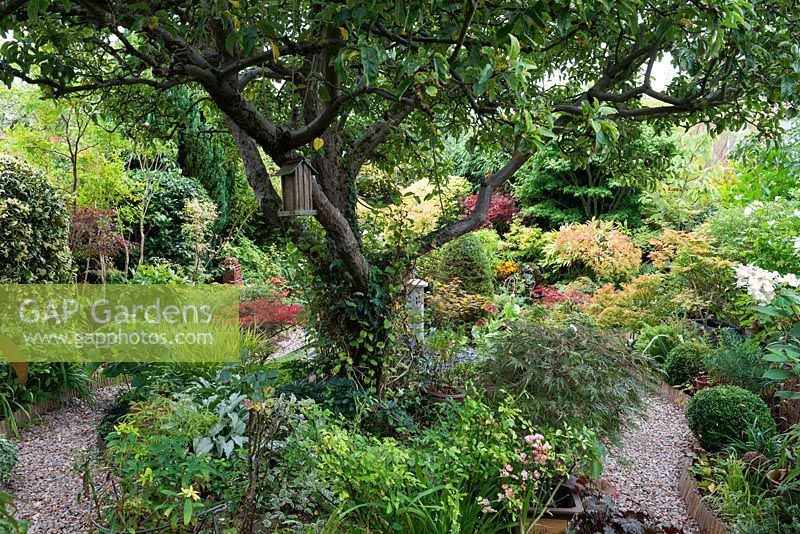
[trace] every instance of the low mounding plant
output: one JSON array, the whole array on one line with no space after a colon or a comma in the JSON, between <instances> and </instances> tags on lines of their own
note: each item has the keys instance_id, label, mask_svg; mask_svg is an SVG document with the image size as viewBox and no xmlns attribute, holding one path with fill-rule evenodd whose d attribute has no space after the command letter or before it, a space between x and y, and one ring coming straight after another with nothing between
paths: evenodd
<instances>
[{"instance_id":1,"label":"low mounding plant","mask_svg":"<svg viewBox=\"0 0 800 534\"><path fill-rule=\"evenodd\" d=\"M671 322L652 326L648 325L644 325L638 332L634 345L634 350L647 355L655 359L659 362L663 362L672 349L685 341L690 332L686 323Z\"/></svg>"},{"instance_id":2,"label":"low mounding plant","mask_svg":"<svg viewBox=\"0 0 800 534\"><path fill-rule=\"evenodd\" d=\"M6 482L17 461L18 449L14 443L4 438L0 438L0 487L2 487Z\"/></svg>"},{"instance_id":3,"label":"low mounding plant","mask_svg":"<svg viewBox=\"0 0 800 534\"><path fill-rule=\"evenodd\" d=\"M745 339L732 329L725 329L720 332L719 345L708 352L704 358L704 365L709 375L715 382L739 386L756 394L761 394L767 389L768 381L762 377L769 365L762 359L762 349L756 341Z\"/></svg>"},{"instance_id":4,"label":"low mounding plant","mask_svg":"<svg viewBox=\"0 0 800 534\"><path fill-rule=\"evenodd\" d=\"M765 434L774 433L776 426L768 407L758 396L738 386L719 386L701 390L692 398L687 408L687 416L689 426L704 448L709 451L718 451L731 444L745 440L749 429L756 428Z\"/></svg>"},{"instance_id":5,"label":"low mounding plant","mask_svg":"<svg viewBox=\"0 0 800 534\"><path fill-rule=\"evenodd\" d=\"M638 330L643 324L656 325L666 320L675 309L675 305L671 301L671 295L664 285L665 280L663 275L656 273L648 273L637 277L622 286L618 291L613 284L608 284L598 289L584 307L585 311L596 319L599 326L634 331Z\"/></svg>"},{"instance_id":6,"label":"low mounding plant","mask_svg":"<svg viewBox=\"0 0 800 534\"><path fill-rule=\"evenodd\" d=\"M505 334L497 341L495 357L486 363L485 381L490 394L497 395L503 391L528 392L523 405L527 415L538 422L553 426L580 423L613 434L620 430L623 420L641 406L640 390L642 386L630 369L645 365L638 355L627 348L620 337L603 331L575 324L562 327L519 320L509 326Z\"/></svg>"},{"instance_id":7,"label":"low mounding plant","mask_svg":"<svg viewBox=\"0 0 800 534\"><path fill-rule=\"evenodd\" d=\"M426 297L427 311L432 323L437 327L446 326L456 327L461 326L466 326L470 327L483 318L492 310L491 303L488 299L480 295L470 293L462 289L458 284L458 278L451 283L440 283L435 285L433 293Z\"/></svg>"}]
</instances>

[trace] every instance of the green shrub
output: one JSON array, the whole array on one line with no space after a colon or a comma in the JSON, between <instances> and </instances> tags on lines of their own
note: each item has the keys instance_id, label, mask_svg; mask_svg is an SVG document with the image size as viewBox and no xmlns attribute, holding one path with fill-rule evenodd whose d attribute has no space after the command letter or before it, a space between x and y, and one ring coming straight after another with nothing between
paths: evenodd
<instances>
[{"instance_id":1,"label":"green shrub","mask_svg":"<svg viewBox=\"0 0 800 534\"><path fill-rule=\"evenodd\" d=\"M496 343L495 357L486 363L485 382L490 395L504 395L503 391L528 392L524 406L531 419L550 426L580 423L613 435L619 431L625 419L636 412L641 405L641 385L631 370L643 364L638 354L626 348L621 338L605 331L576 324L561 327L522 321L511 324Z\"/></svg>"},{"instance_id":2,"label":"green shrub","mask_svg":"<svg viewBox=\"0 0 800 534\"><path fill-rule=\"evenodd\" d=\"M210 197L198 181L181 175L177 172L161 172L139 171L131 173L132 181L140 187L149 186L153 191L145 220L145 255L146 259L163 258L182 265L189 265L194 256L194 247L184 235L182 228L187 221L184 211L187 201L197 199L210 202ZM139 205L130 207L138 213Z\"/></svg>"},{"instance_id":3,"label":"green shrub","mask_svg":"<svg viewBox=\"0 0 800 534\"><path fill-rule=\"evenodd\" d=\"M700 373L703 351L704 347L697 343L682 343L671 349L667 355L664 362L664 368L667 383L674 386L688 383L696 376Z\"/></svg>"},{"instance_id":4,"label":"green shrub","mask_svg":"<svg viewBox=\"0 0 800 534\"><path fill-rule=\"evenodd\" d=\"M800 201L782 199L769 202L756 201L747 206L732 207L718 211L704 226L706 232L714 237L722 255L734 261L755 264L764 269L777 271L784 274L800 272L800 257L794 247L795 240L800 233L800 217L794 214L800 209Z\"/></svg>"},{"instance_id":5,"label":"green shrub","mask_svg":"<svg viewBox=\"0 0 800 534\"><path fill-rule=\"evenodd\" d=\"M755 427L766 433L774 432L776 426L769 409L762 399L750 392L737 386L718 386L702 390L693 397L687 408L687 415L689 426L704 448L710 451L717 451L735 442L745 440L748 428Z\"/></svg>"},{"instance_id":6,"label":"green shrub","mask_svg":"<svg viewBox=\"0 0 800 534\"><path fill-rule=\"evenodd\" d=\"M510 260L524 262L538 262L542 259L545 243L542 238L543 233L541 229L537 227L524 226L520 219L516 218L512 222L509 229L503 237L502 250L503 254Z\"/></svg>"},{"instance_id":7,"label":"green shrub","mask_svg":"<svg viewBox=\"0 0 800 534\"><path fill-rule=\"evenodd\" d=\"M479 238L472 234L467 234L447 244L443 247L439 257L438 276L441 280L449 282L458 279L460 285L466 292L481 295L491 295L493 290L492 265L484 247Z\"/></svg>"},{"instance_id":8,"label":"green shrub","mask_svg":"<svg viewBox=\"0 0 800 534\"><path fill-rule=\"evenodd\" d=\"M4 438L0 437L0 487L2 487L6 482L17 461L18 450L16 445L12 442Z\"/></svg>"},{"instance_id":9,"label":"green shrub","mask_svg":"<svg viewBox=\"0 0 800 534\"><path fill-rule=\"evenodd\" d=\"M726 329L720 332L719 345L708 352L704 358L704 365L710 377L717 382L739 386L756 394L764 393L769 383L763 376L768 367L762 356L762 349L755 340L747 340L731 329Z\"/></svg>"},{"instance_id":10,"label":"green shrub","mask_svg":"<svg viewBox=\"0 0 800 534\"><path fill-rule=\"evenodd\" d=\"M244 284L256 284L263 283L271 277L280 277L282 273L280 267L276 261L277 251L274 247L268 253L264 251L244 235L240 235L236 239L234 243L225 247L220 253L220 257L230 256L238 260L242 270L242 276Z\"/></svg>"},{"instance_id":11,"label":"green shrub","mask_svg":"<svg viewBox=\"0 0 800 534\"><path fill-rule=\"evenodd\" d=\"M27 165L7 156L0 155L0 283L67 283L73 281L73 270L72 257L68 246L69 226L69 215L65 200L58 188L49 183L44 176Z\"/></svg>"}]
</instances>

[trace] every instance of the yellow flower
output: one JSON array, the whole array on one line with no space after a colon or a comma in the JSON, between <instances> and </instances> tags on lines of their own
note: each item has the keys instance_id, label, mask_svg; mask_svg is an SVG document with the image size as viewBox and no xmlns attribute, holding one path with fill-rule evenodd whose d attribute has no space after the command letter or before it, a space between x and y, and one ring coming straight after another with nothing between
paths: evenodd
<instances>
[{"instance_id":1,"label":"yellow flower","mask_svg":"<svg viewBox=\"0 0 800 534\"><path fill-rule=\"evenodd\" d=\"M196 501L200 500L200 496L198 492L194 489L192 484L188 488L182 487L181 492L186 498L192 499Z\"/></svg>"}]
</instances>

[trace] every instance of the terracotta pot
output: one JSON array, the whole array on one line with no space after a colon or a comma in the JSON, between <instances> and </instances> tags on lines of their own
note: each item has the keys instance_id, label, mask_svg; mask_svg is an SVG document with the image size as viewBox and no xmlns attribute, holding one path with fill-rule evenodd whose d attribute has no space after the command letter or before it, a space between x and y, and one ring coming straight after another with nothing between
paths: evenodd
<instances>
[{"instance_id":1,"label":"terracotta pot","mask_svg":"<svg viewBox=\"0 0 800 534\"><path fill-rule=\"evenodd\" d=\"M776 469L767 471L766 476L767 480L774 486L779 486L788 473L787 469Z\"/></svg>"},{"instance_id":2,"label":"terracotta pot","mask_svg":"<svg viewBox=\"0 0 800 534\"><path fill-rule=\"evenodd\" d=\"M699 376L694 379L694 383L695 391L699 391L706 388L713 386L711 382L706 376Z\"/></svg>"}]
</instances>

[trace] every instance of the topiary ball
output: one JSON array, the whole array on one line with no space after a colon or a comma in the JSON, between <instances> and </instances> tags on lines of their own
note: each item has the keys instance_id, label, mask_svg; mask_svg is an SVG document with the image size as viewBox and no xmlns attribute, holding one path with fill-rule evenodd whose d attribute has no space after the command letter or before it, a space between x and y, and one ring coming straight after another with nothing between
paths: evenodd
<instances>
[{"instance_id":1,"label":"topiary ball","mask_svg":"<svg viewBox=\"0 0 800 534\"><path fill-rule=\"evenodd\" d=\"M760 431L766 434L775 433L776 426L769 409L762 399L750 392L737 386L718 386L701 390L690 401L687 408L687 416L689 427L707 451L717 451L737 441L743 441L746 437L748 430L754 426Z\"/></svg>"},{"instance_id":2,"label":"topiary ball","mask_svg":"<svg viewBox=\"0 0 800 534\"><path fill-rule=\"evenodd\" d=\"M478 237L473 234L467 234L446 244L441 250L439 257L439 261L437 277L441 280L447 282L453 282L457 280L458 285L467 293L486 296L493 295L493 279L492 266L483 244Z\"/></svg>"},{"instance_id":3,"label":"topiary ball","mask_svg":"<svg viewBox=\"0 0 800 534\"><path fill-rule=\"evenodd\" d=\"M700 364L701 358L700 347L692 343L684 343L677 346L670 350L665 359L664 364L664 369L667 383L673 386L684 384L689 382L698 375L701 369Z\"/></svg>"}]
</instances>

